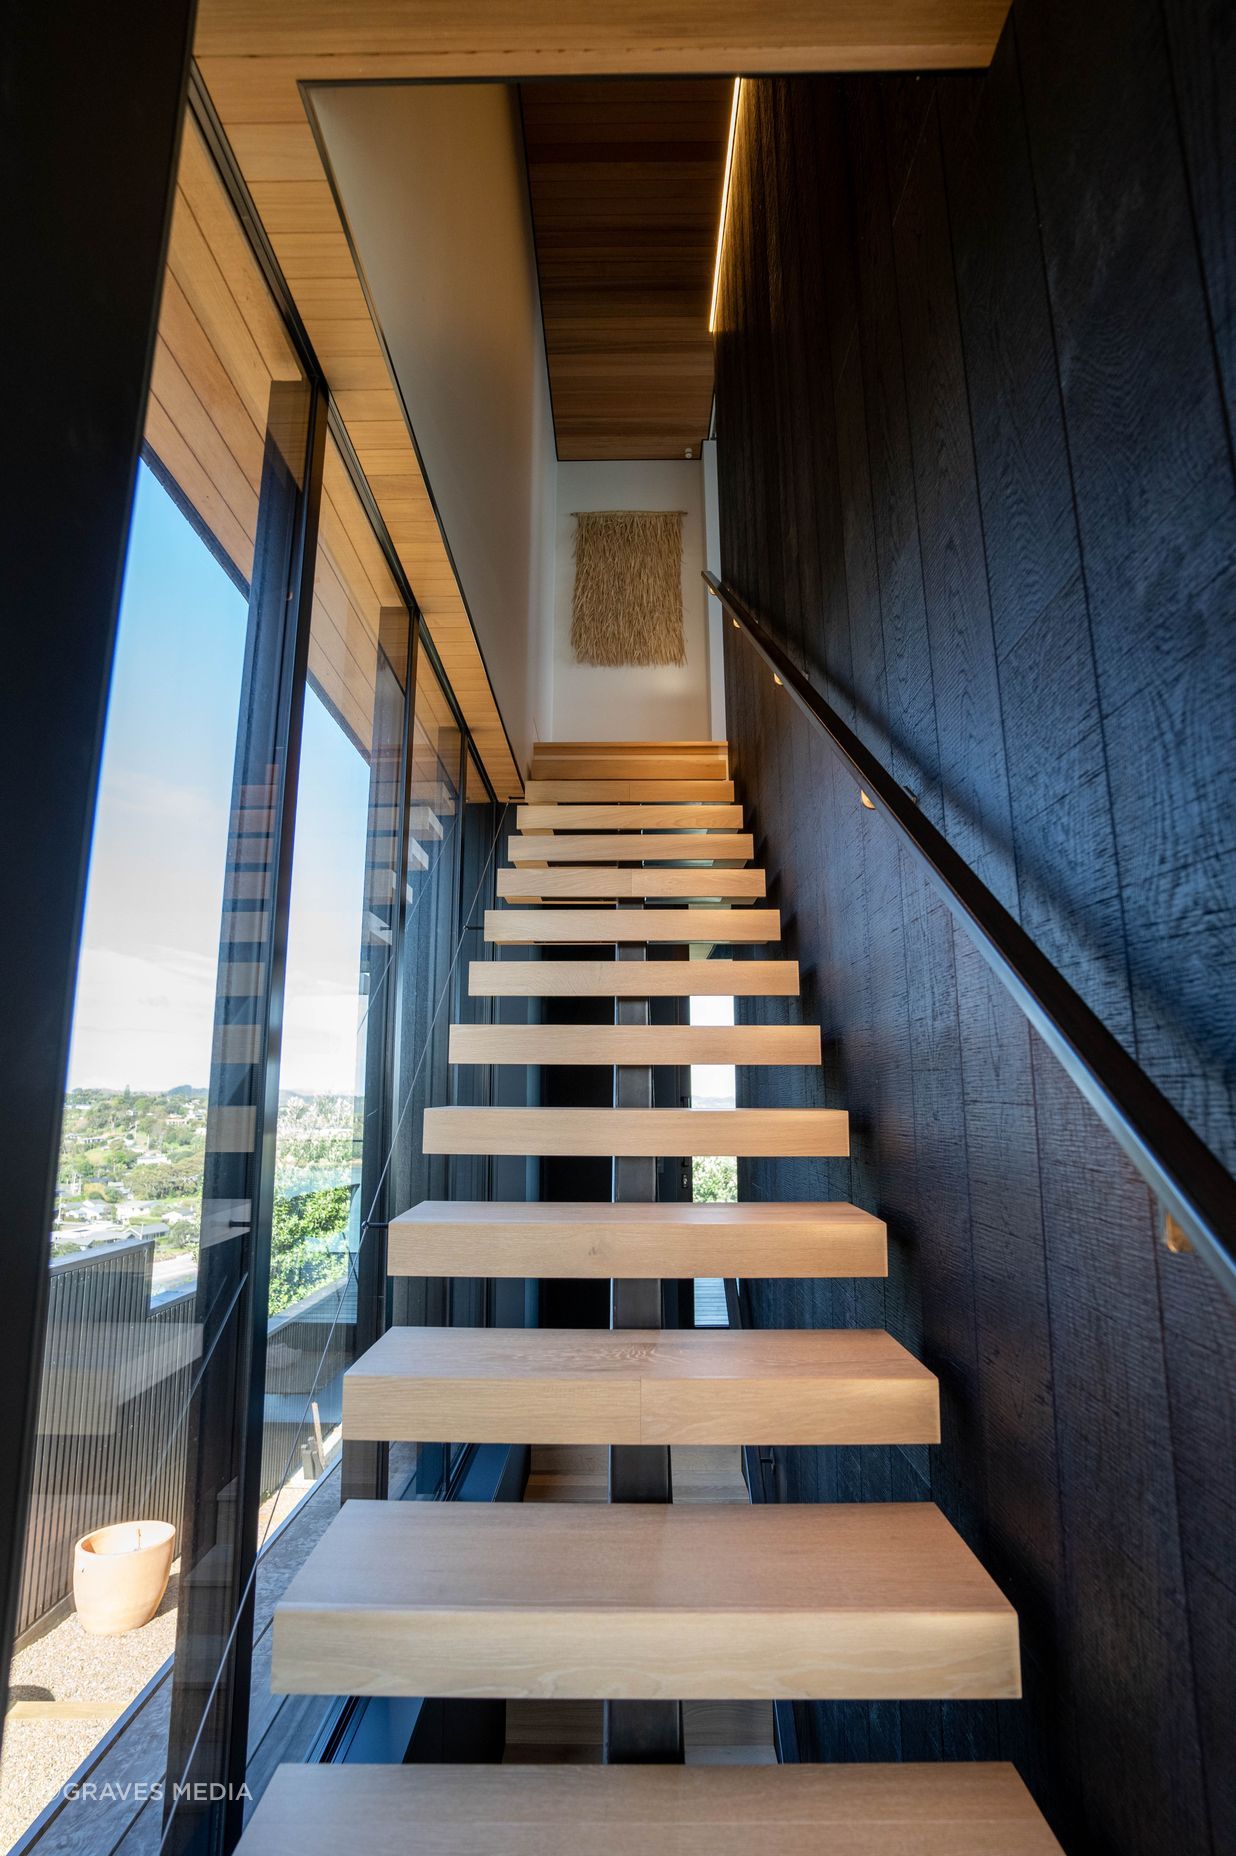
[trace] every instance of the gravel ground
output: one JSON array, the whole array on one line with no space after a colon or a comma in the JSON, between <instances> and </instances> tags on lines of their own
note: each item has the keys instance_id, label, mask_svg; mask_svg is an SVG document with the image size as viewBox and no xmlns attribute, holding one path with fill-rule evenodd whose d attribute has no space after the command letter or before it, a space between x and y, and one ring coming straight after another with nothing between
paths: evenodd
<instances>
[{"instance_id":1,"label":"gravel ground","mask_svg":"<svg viewBox=\"0 0 1236 1856\"><path fill-rule=\"evenodd\" d=\"M116 1719L174 1651L178 1573L176 1565L158 1615L142 1629L117 1637L95 1637L84 1631L75 1612L13 1657L9 1703L77 1702L97 1705L98 1711L84 1718L24 1717L19 1713L6 1719L0 1770L0 1850L8 1850L71 1776Z\"/></svg>"},{"instance_id":2,"label":"gravel ground","mask_svg":"<svg viewBox=\"0 0 1236 1856\"><path fill-rule=\"evenodd\" d=\"M7 1851L70 1779L110 1727L174 1652L179 1565L176 1561L160 1611L147 1627L118 1637L93 1637L83 1630L75 1612L13 1657L9 1704L80 1703L90 1706L90 1714L77 1718L8 1714L0 1763L0 1851ZM337 1483L324 1479L317 1485L320 1498L307 1505L296 1525L264 1556L258 1584L258 1624L266 1624L272 1605L339 1505ZM280 1493L264 1502L259 1516L258 1539L266 1542L306 1493L305 1478L298 1471ZM164 1776L161 1757L156 1771L135 1772L121 1753L118 1761L110 1755L107 1776L158 1780ZM342 1434L337 1430L326 1438L327 1464L336 1464Z\"/></svg>"}]
</instances>

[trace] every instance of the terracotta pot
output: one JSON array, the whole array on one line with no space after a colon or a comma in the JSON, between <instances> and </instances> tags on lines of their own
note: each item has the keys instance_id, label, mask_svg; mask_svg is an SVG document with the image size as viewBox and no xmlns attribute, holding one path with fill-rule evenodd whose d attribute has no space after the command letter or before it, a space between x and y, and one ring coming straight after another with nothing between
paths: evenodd
<instances>
[{"instance_id":1,"label":"terracotta pot","mask_svg":"<svg viewBox=\"0 0 1236 1856\"><path fill-rule=\"evenodd\" d=\"M166 1589L172 1562L176 1528L161 1521L137 1521L100 1528L78 1539L74 1551L73 1588L77 1612L84 1630L95 1635L118 1635L142 1626L155 1616Z\"/></svg>"}]
</instances>

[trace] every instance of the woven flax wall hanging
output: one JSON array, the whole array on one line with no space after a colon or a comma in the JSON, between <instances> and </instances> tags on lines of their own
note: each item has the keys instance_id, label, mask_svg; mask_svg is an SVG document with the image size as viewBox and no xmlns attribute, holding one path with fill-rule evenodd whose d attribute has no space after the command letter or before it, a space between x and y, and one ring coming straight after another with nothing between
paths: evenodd
<instances>
[{"instance_id":1,"label":"woven flax wall hanging","mask_svg":"<svg viewBox=\"0 0 1236 1856\"><path fill-rule=\"evenodd\" d=\"M686 660L683 626L682 585L682 511L601 511L578 513L575 546L575 576L571 642L577 662L594 665L682 665Z\"/></svg>"}]
</instances>

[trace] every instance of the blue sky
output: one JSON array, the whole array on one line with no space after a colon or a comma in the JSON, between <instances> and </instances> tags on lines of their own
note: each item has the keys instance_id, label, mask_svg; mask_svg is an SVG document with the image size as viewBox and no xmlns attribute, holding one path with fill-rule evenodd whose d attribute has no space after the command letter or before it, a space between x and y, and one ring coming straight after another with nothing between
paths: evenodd
<instances>
[{"instance_id":1,"label":"blue sky","mask_svg":"<svg viewBox=\"0 0 1236 1856\"><path fill-rule=\"evenodd\" d=\"M207 1083L226 842L247 616L246 602L145 466L139 472L103 755L69 1072L70 1086L153 1088ZM307 697L290 928L282 1085L292 1090L353 1090L368 769L313 693Z\"/></svg>"}]
</instances>

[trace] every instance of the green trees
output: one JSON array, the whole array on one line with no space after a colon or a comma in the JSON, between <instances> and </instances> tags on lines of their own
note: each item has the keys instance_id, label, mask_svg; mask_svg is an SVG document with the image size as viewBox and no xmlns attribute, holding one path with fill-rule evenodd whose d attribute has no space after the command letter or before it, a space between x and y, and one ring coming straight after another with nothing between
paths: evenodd
<instances>
[{"instance_id":1,"label":"green trees","mask_svg":"<svg viewBox=\"0 0 1236 1856\"><path fill-rule=\"evenodd\" d=\"M200 1188L202 1176L200 1161L189 1160L175 1164L163 1162L143 1163L132 1166L125 1182L136 1199L157 1200L188 1195Z\"/></svg>"},{"instance_id":2,"label":"green trees","mask_svg":"<svg viewBox=\"0 0 1236 1856\"><path fill-rule=\"evenodd\" d=\"M692 1198L695 1203L723 1203L736 1202L738 1197L736 1160L733 1156L695 1158L692 1169Z\"/></svg>"},{"instance_id":3,"label":"green trees","mask_svg":"<svg viewBox=\"0 0 1236 1856\"><path fill-rule=\"evenodd\" d=\"M350 1185L337 1185L305 1193L275 1199L272 1230L269 1312L274 1315L292 1306L316 1286L342 1274L346 1266L344 1239L353 1189Z\"/></svg>"}]
</instances>

